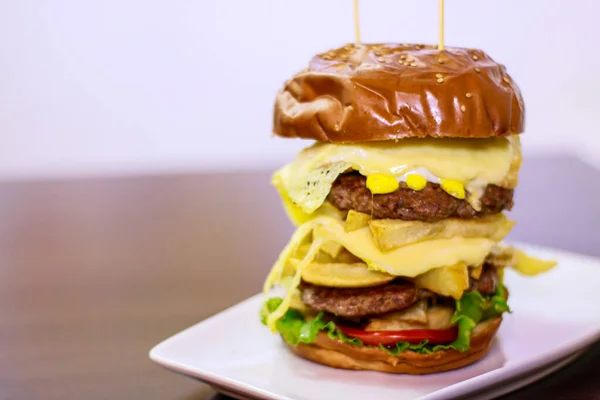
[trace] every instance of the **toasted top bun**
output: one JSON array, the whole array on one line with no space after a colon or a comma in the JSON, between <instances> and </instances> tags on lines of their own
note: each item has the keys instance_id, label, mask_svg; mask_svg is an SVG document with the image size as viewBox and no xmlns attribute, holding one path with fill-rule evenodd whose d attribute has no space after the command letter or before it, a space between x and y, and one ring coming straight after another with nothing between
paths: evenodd
<instances>
[{"instance_id":1,"label":"toasted top bun","mask_svg":"<svg viewBox=\"0 0 600 400\"><path fill-rule=\"evenodd\" d=\"M401 352L398 356L392 356L384 350L374 347L367 347L357 346L330 339L326 333L322 332L318 335L316 343L311 344L299 344L295 346L287 345L293 352L302 357L318 363L337 368L359 370L371 370L390 373L413 374L427 374L441 372L460 368L473 363L483 357L488 352L495 334L501 324L502 318L496 317L476 325L471 338L470 349L462 353L455 350L442 350L429 354L421 354L410 351Z\"/></svg>"},{"instance_id":2,"label":"toasted top bun","mask_svg":"<svg viewBox=\"0 0 600 400\"><path fill-rule=\"evenodd\" d=\"M521 133L524 128L524 103L518 87L508 75L504 66L497 63L481 50L449 47L440 53L436 46L399 44L350 44L315 56L308 67L289 80L277 95L274 113L274 134L284 137L295 137L341 143L392 140L411 137L443 137L486 138Z\"/></svg>"}]
</instances>

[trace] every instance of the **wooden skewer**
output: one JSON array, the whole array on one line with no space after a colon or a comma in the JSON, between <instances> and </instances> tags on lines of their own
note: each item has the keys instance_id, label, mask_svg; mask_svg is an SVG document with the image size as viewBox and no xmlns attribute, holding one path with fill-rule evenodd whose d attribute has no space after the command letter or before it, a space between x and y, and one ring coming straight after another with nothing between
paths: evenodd
<instances>
[{"instance_id":1,"label":"wooden skewer","mask_svg":"<svg viewBox=\"0 0 600 400\"><path fill-rule=\"evenodd\" d=\"M439 0L439 42L438 47L439 51L443 51L444 49L444 0Z\"/></svg>"},{"instance_id":2,"label":"wooden skewer","mask_svg":"<svg viewBox=\"0 0 600 400\"><path fill-rule=\"evenodd\" d=\"M360 36L359 13L359 9L358 0L354 0L354 15L355 35L355 41L358 45L359 44L361 43Z\"/></svg>"}]
</instances>

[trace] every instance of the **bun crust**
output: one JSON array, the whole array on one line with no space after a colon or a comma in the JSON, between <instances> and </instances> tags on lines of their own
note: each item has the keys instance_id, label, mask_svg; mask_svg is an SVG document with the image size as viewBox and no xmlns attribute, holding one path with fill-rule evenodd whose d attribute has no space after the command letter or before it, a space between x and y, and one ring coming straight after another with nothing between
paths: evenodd
<instances>
[{"instance_id":1,"label":"bun crust","mask_svg":"<svg viewBox=\"0 0 600 400\"><path fill-rule=\"evenodd\" d=\"M446 137L485 138L520 133L524 130L524 103L517 84L507 75L505 67L497 63L482 51L462 48L447 48L440 53L435 46L398 44L351 44L314 56L308 67L289 80L277 95L274 113L274 134L284 137L295 137L341 143L390 140L412 137Z\"/></svg>"},{"instance_id":2,"label":"bun crust","mask_svg":"<svg viewBox=\"0 0 600 400\"><path fill-rule=\"evenodd\" d=\"M470 349L466 352L462 353L455 350L444 350L429 354L420 354L406 350L397 356L393 356L381 349L372 347L360 347L330 339L326 333L322 332L318 335L316 343L310 344L300 344L296 346L287 345L294 353L306 359L336 368L358 370L370 370L390 373L407 374L427 374L441 372L460 368L473 363L485 356L502 321L502 317L496 317L477 325L473 332Z\"/></svg>"}]
</instances>

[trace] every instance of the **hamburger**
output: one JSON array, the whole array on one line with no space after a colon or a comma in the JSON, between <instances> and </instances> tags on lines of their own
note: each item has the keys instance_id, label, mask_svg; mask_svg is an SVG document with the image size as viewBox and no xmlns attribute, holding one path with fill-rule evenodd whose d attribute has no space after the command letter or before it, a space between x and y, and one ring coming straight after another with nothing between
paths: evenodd
<instances>
[{"instance_id":1,"label":"hamburger","mask_svg":"<svg viewBox=\"0 0 600 400\"><path fill-rule=\"evenodd\" d=\"M451 47L439 52L437 46L402 44L350 44L315 56L308 67L291 78L277 94L274 110L274 134L286 138L300 138L314 141L289 164L277 171L272 178L287 213L297 229L271 269L264 286L265 301L261 310L261 321L282 337L289 349L300 357L337 368L412 374L427 374L459 368L481 359L488 351L505 313L510 312L502 271L510 267L529 276L550 269L555 263L537 260L502 242L515 224L503 214L512 208L521 160L520 134L524 131L524 102L518 87L503 67L481 50Z\"/></svg>"}]
</instances>

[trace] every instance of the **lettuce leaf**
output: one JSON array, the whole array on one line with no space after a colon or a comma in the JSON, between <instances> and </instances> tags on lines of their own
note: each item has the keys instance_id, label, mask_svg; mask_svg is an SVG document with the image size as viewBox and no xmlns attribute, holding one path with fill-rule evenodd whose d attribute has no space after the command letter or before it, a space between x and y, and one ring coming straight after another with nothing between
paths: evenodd
<instances>
[{"instance_id":1,"label":"lettuce leaf","mask_svg":"<svg viewBox=\"0 0 600 400\"><path fill-rule=\"evenodd\" d=\"M361 340L354 338L349 338L336 329L336 324L332 321L327 322L323 321L324 312L319 313L314 319L306 321L303 315L297 310L289 309L276 323L277 330L282 336L286 342L292 345L296 345L300 343L314 343L319 332L325 331L331 339L338 339L345 343L362 346L363 344ZM276 297L270 298L263 304L261 311L261 322L266 325L267 318L270 313L276 310L284 299Z\"/></svg>"},{"instance_id":2,"label":"lettuce leaf","mask_svg":"<svg viewBox=\"0 0 600 400\"><path fill-rule=\"evenodd\" d=\"M484 297L478 291L465 292L461 298L456 301L456 310L451 321L458 326L458 335L455 341L447 345L431 345L425 340L418 344L411 344L407 342L399 342L392 346L379 345L380 348L395 356L404 351L412 351L422 354L430 354L437 351L452 349L462 352L469 350L472 331L478 323L510 311L505 298L504 286L500 283L494 296ZM360 346L364 345L361 340L348 337L339 331L333 321L323 321L324 313L319 313L314 319L306 320L303 314L296 310L290 308L276 323L276 328L286 342L293 346L302 343L310 344L315 342L319 332L326 332L331 339L337 339L344 343ZM280 297L270 298L264 303L260 313L262 323L266 324L267 316L278 308L282 301Z\"/></svg>"},{"instance_id":3,"label":"lettuce leaf","mask_svg":"<svg viewBox=\"0 0 600 400\"><path fill-rule=\"evenodd\" d=\"M506 301L504 285L499 283L496 293L490 297L484 297L478 291L465 292L461 298L456 303L456 310L451 320L452 323L458 324L458 335L456 340L451 344L452 348L462 352L467 351L470 346L470 341L473 330L478 323L510 311Z\"/></svg>"}]
</instances>

